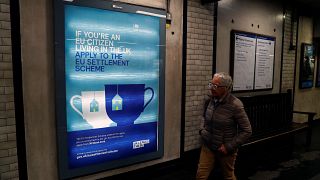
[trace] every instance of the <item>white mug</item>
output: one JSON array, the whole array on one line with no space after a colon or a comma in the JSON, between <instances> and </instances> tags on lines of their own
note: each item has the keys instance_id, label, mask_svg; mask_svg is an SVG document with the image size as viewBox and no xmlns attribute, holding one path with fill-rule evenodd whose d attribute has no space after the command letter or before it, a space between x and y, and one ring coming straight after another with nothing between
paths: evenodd
<instances>
[{"instance_id":1,"label":"white mug","mask_svg":"<svg viewBox=\"0 0 320 180\"><path fill-rule=\"evenodd\" d=\"M93 128L100 128L107 127L116 126L116 123L112 121L109 117L106 112L105 103L105 92L103 91L81 91L81 96L77 95L74 95L70 100L70 104L73 109L80 115L81 115L83 119L87 121ZM76 99L77 98L81 100L82 108L82 113L74 104L74 99ZM93 101L98 105L95 110L96 111L90 111L90 105Z\"/></svg>"}]
</instances>

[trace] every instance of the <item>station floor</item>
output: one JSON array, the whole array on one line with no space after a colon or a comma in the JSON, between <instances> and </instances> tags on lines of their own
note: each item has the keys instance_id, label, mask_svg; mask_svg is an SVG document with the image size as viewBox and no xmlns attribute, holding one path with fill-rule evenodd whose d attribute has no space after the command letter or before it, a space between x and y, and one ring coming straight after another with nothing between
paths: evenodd
<instances>
[{"instance_id":1,"label":"station floor","mask_svg":"<svg viewBox=\"0 0 320 180\"><path fill-rule=\"evenodd\" d=\"M312 142L310 147L305 147L305 132L302 132L294 136L293 147L292 153L285 158L277 158L267 157L266 159L259 161L254 166L242 167L246 171L245 173L241 170L236 171L237 180L320 180L320 121L316 120L313 126ZM177 162L151 169L145 169L134 172L131 172L103 179L107 180L130 180L134 179L143 180L194 180L197 167L198 155L196 152L195 155L187 160ZM213 172L208 180L218 180L222 178L218 170Z\"/></svg>"}]
</instances>

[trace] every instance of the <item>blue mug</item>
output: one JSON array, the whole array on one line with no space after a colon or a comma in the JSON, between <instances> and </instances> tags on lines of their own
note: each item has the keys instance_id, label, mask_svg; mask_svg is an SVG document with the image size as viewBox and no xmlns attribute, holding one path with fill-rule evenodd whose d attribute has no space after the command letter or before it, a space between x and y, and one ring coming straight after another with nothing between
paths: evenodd
<instances>
[{"instance_id":1,"label":"blue mug","mask_svg":"<svg viewBox=\"0 0 320 180\"><path fill-rule=\"evenodd\" d=\"M133 125L135 120L137 119L154 97L154 90L150 87L145 88L145 84L105 84L105 89L106 111L111 120L118 124L116 126L124 126ZM152 94L150 99L145 102L145 91L150 90Z\"/></svg>"}]
</instances>

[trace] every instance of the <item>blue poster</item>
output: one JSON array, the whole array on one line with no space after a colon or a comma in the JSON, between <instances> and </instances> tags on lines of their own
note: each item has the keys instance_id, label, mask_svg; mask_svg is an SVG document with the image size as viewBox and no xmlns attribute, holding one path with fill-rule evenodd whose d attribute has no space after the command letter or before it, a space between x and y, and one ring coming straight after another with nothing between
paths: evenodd
<instances>
[{"instance_id":1,"label":"blue poster","mask_svg":"<svg viewBox=\"0 0 320 180\"><path fill-rule=\"evenodd\" d=\"M311 88L313 87L314 73L315 65L315 61L314 48L312 44L307 44L303 43L302 46L301 54L300 71L300 80L299 82L300 88Z\"/></svg>"},{"instance_id":2,"label":"blue poster","mask_svg":"<svg viewBox=\"0 0 320 180\"><path fill-rule=\"evenodd\" d=\"M65 58L66 106L68 156L69 168L77 168L99 163L103 163L157 151L158 147L159 97L159 45L160 41L159 32L159 17L149 16L139 14L119 12L79 6L65 5Z\"/></svg>"}]
</instances>

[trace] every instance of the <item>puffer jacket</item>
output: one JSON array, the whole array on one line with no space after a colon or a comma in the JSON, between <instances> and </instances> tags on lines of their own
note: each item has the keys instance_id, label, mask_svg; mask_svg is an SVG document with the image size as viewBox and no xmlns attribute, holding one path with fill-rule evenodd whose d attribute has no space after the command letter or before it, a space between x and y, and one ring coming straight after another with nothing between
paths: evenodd
<instances>
[{"instance_id":1,"label":"puffer jacket","mask_svg":"<svg viewBox=\"0 0 320 180\"><path fill-rule=\"evenodd\" d=\"M205 113L204 122L204 126L199 131L202 138L206 146L213 151L216 151L224 143L228 153L232 153L251 136L252 132L250 122L246 113L244 109L243 103L236 97L229 93L220 101L214 105L213 99L211 99L208 105Z\"/></svg>"}]
</instances>

